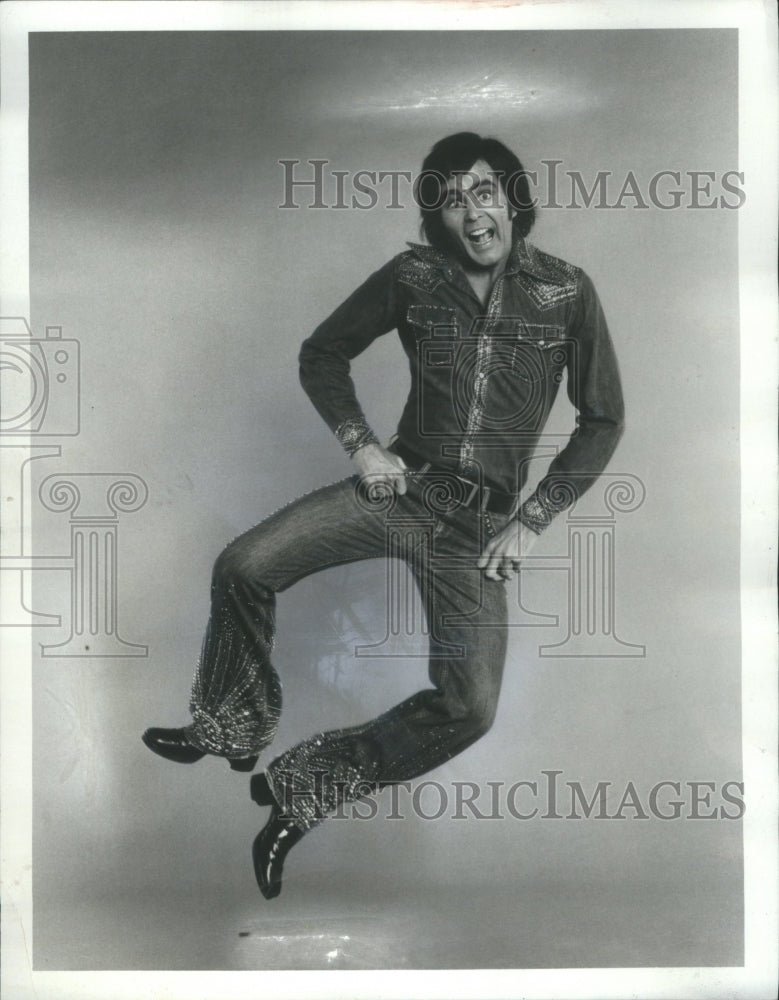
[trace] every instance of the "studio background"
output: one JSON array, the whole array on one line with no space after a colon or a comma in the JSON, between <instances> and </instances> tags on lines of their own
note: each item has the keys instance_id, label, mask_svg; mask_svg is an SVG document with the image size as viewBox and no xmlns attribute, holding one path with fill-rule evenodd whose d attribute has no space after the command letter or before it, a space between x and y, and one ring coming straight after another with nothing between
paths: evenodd
<instances>
[{"instance_id":1,"label":"studio background","mask_svg":"<svg viewBox=\"0 0 779 1000\"><path fill-rule=\"evenodd\" d=\"M434 140L467 128L504 139L531 170L553 158L591 182L599 170L648 179L659 170L738 170L736 34L727 30L497 33L43 33L30 37L30 142L31 324L37 337L54 324L81 347L81 430L62 443L62 457L32 462L36 486L51 473L135 473L148 485L149 501L119 525L118 617L122 638L149 646L147 658L39 657L34 664L34 962L36 969L555 967L737 965L742 963L742 829L730 820L423 820L330 821L291 854L281 898L266 903L254 885L249 845L266 818L248 797L248 780L213 758L185 768L152 756L139 740L148 725L185 725L189 690L207 616L210 565L228 541L294 497L350 473L350 464L298 385L296 357L301 340L369 274L419 235L415 208L284 210L282 159L327 159L329 170L416 170ZM620 360L628 427L609 470L638 477L647 489L644 503L616 524L617 633L646 648L646 656L605 659L538 657L539 644L562 640L564 628L513 628L498 718L487 737L429 777L442 783L542 781L546 769L591 791L600 780L646 792L660 780L722 784L741 779L740 718L737 212L724 209L541 210L532 242L585 268L600 293ZM386 568L377 562L332 569L280 596L275 661L284 685L285 713L269 758L312 731L363 722L427 683L423 636L396 643L392 658L354 658L353 647L385 636ZM388 438L408 390L407 365L394 333L357 360L352 374L371 425ZM69 637L67 573L35 573L33 607L63 615L63 627L34 630L34 651ZM34 507L35 551L52 554L69 548L67 517ZM562 615L566 596L558 574L535 572L526 583L529 607ZM566 553L563 517L545 534L533 555ZM561 399L550 430L569 430L574 415Z\"/></svg>"}]
</instances>

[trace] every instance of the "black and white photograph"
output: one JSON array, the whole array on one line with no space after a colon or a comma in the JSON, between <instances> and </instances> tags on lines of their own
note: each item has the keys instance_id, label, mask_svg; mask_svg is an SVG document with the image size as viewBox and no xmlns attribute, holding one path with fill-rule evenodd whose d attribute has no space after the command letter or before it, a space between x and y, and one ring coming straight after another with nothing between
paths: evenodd
<instances>
[{"instance_id":1,"label":"black and white photograph","mask_svg":"<svg viewBox=\"0 0 779 1000\"><path fill-rule=\"evenodd\" d=\"M257 997L767 998L777 993L776 408L776 10L761 0L717 4L386 2L10 3L0 9L2 270L0 276L2 535L3 993L11 1000Z\"/></svg>"}]
</instances>

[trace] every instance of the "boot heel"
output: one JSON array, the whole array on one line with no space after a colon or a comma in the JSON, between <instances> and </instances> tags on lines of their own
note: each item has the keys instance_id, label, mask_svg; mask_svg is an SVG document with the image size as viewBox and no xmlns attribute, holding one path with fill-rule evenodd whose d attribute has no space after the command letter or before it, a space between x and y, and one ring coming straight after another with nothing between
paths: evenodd
<instances>
[{"instance_id":1,"label":"boot heel","mask_svg":"<svg viewBox=\"0 0 779 1000\"><path fill-rule=\"evenodd\" d=\"M276 801L271 791L265 773L258 773L251 778L250 785L250 791L251 799L257 804L261 806L266 806L275 805Z\"/></svg>"},{"instance_id":2,"label":"boot heel","mask_svg":"<svg viewBox=\"0 0 779 1000\"><path fill-rule=\"evenodd\" d=\"M228 759L229 765L232 770L243 772L248 772L252 771L256 765L260 755L255 755L249 757L237 759Z\"/></svg>"},{"instance_id":3,"label":"boot heel","mask_svg":"<svg viewBox=\"0 0 779 1000\"><path fill-rule=\"evenodd\" d=\"M273 809L266 825L256 837L252 847L252 858L257 884L264 898L269 900L278 896L281 892L284 861L291 848L304 836L305 832L294 825L291 821L282 819L277 809Z\"/></svg>"}]
</instances>

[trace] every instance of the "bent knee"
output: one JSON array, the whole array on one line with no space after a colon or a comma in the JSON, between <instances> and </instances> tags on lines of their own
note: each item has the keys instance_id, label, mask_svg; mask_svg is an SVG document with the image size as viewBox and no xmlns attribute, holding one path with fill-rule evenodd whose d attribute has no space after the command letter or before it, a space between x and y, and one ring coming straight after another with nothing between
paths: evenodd
<instances>
[{"instance_id":1,"label":"bent knee","mask_svg":"<svg viewBox=\"0 0 779 1000\"><path fill-rule=\"evenodd\" d=\"M476 708L469 712L468 719L468 723L473 735L474 740L479 739L485 735L491 729L495 719L496 713L496 705L489 704L482 707Z\"/></svg>"},{"instance_id":2,"label":"bent knee","mask_svg":"<svg viewBox=\"0 0 779 1000\"><path fill-rule=\"evenodd\" d=\"M239 585L250 584L254 589L259 588L272 592L273 588L263 580L262 562L249 559L239 544L231 543L220 554L215 561L212 572L212 591L218 588L224 590Z\"/></svg>"},{"instance_id":3,"label":"bent knee","mask_svg":"<svg viewBox=\"0 0 779 1000\"><path fill-rule=\"evenodd\" d=\"M490 701L466 706L462 712L457 712L455 720L459 729L469 742L474 742L484 736L491 728L495 720L497 704Z\"/></svg>"}]
</instances>

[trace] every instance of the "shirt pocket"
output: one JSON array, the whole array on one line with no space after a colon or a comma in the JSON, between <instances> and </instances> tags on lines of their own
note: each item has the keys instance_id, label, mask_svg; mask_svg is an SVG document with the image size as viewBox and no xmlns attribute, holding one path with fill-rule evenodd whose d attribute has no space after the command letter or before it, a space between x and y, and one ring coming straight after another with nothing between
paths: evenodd
<instances>
[{"instance_id":1,"label":"shirt pocket","mask_svg":"<svg viewBox=\"0 0 779 1000\"><path fill-rule=\"evenodd\" d=\"M551 380L557 383L562 382L563 372L567 362L569 342L565 339L565 329L563 325L531 323L521 321L517 326L512 339L512 371L515 376L528 383L537 383Z\"/></svg>"},{"instance_id":2,"label":"shirt pocket","mask_svg":"<svg viewBox=\"0 0 779 1000\"><path fill-rule=\"evenodd\" d=\"M460 327L455 308L428 304L414 304L408 306L406 318L422 353L422 361L425 366L442 367L450 367L454 365L457 346L460 339Z\"/></svg>"}]
</instances>

